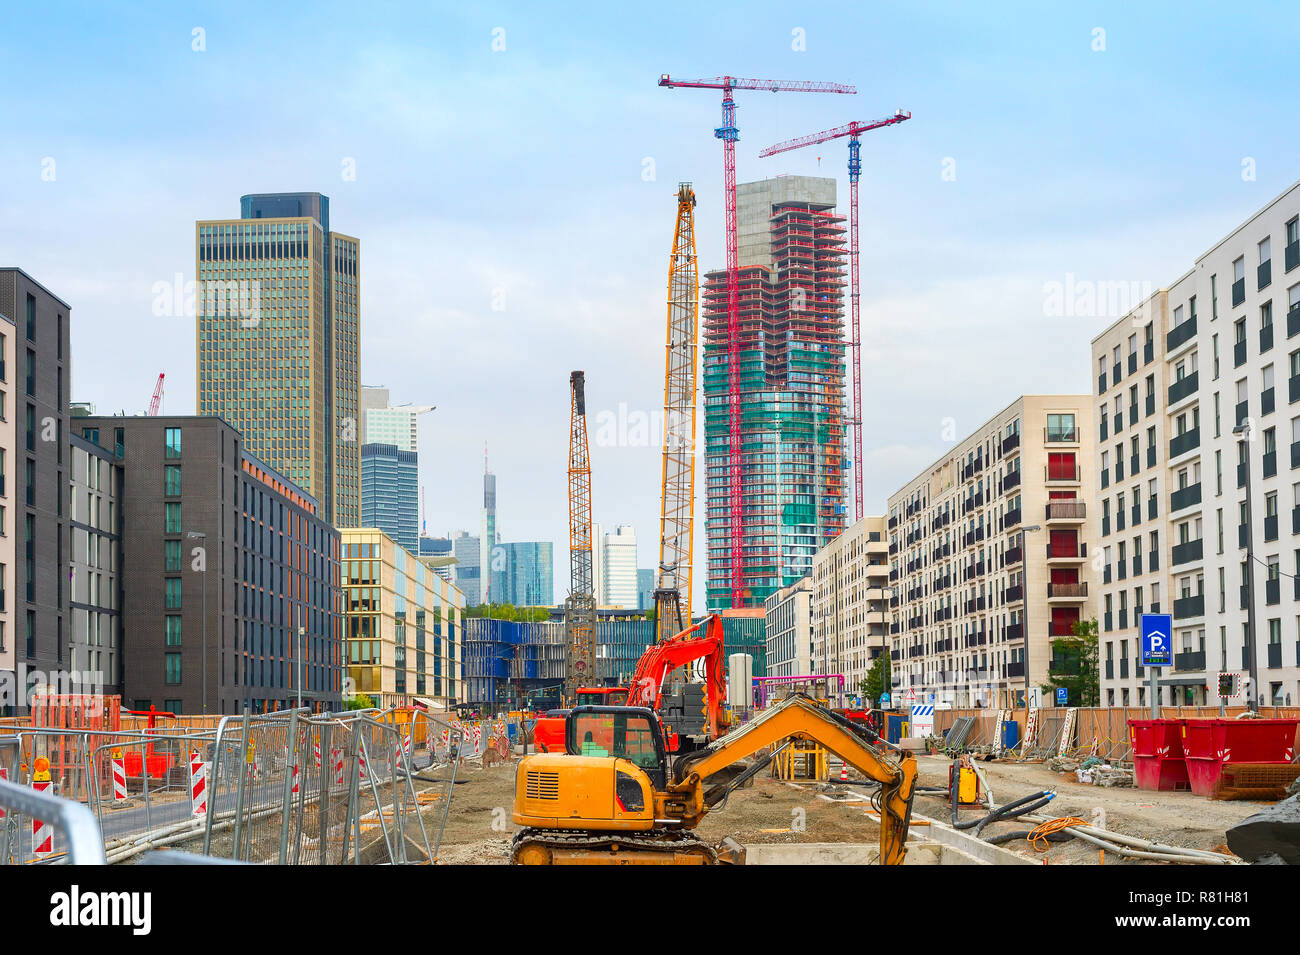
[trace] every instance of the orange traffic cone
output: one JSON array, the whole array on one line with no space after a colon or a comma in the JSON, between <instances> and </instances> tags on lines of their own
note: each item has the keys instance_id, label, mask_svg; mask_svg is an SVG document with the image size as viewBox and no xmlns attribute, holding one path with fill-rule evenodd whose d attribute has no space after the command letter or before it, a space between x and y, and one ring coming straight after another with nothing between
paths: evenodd
<instances>
[{"instance_id":1,"label":"orange traffic cone","mask_svg":"<svg viewBox=\"0 0 1300 955\"><path fill-rule=\"evenodd\" d=\"M848 782L849 780L847 767L847 763L842 761L841 766L841 772L839 778L841 782Z\"/></svg>"}]
</instances>

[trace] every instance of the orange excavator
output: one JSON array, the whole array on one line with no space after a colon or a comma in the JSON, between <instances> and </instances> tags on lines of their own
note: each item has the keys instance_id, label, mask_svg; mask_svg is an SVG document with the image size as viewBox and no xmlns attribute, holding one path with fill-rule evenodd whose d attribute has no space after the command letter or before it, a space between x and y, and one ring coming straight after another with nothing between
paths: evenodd
<instances>
[{"instance_id":1,"label":"orange excavator","mask_svg":"<svg viewBox=\"0 0 1300 955\"><path fill-rule=\"evenodd\" d=\"M724 633L721 619L716 613L660 643L650 646L638 661L628 688L580 688L577 692L578 705L604 704L643 707L655 711L662 721L667 749L671 753L695 751L725 733L730 724L726 703L726 687L723 664ZM537 720L533 736L539 752L563 753L565 749L564 727L568 709L551 711ZM705 679L702 684L670 679L676 670L702 660Z\"/></svg>"},{"instance_id":2,"label":"orange excavator","mask_svg":"<svg viewBox=\"0 0 1300 955\"><path fill-rule=\"evenodd\" d=\"M729 715L726 709L726 686L723 663L724 634L721 616L714 614L662 642L651 645L639 660L629 687L627 705L651 709L659 715L663 724L670 752L688 752L699 748L725 733L729 725ZM702 660L704 669L704 684L679 681L668 682L675 670Z\"/></svg>"}]
</instances>

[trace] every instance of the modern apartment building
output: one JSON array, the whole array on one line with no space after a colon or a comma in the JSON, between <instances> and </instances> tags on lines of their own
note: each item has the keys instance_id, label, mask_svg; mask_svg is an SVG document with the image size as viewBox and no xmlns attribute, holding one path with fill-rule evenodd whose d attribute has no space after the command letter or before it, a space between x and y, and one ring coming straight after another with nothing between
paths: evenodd
<instances>
[{"instance_id":1,"label":"modern apartment building","mask_svg":"<svg viewBox=\"0 0 1300 955\"><path fill-rule=\"evenodd\" d=\"M0 355L0 476L0 589L5 597L0 624L0 712L15 712L23 709L26 686L34 681L52 685L57 675L67 671L68 607L67 602L68 518L65 512L68 467L68 396L71 377L69 333L70 306L17 267L0 270Z\"/></svg>"},{"instance_id":2,"label":"modern apartment building","mask_svg":"<svg viewBox=\"0 0 1300 955\"><path fill-rule=\"evenodd\" d=\"M368 694L380 707L411 704L418 699L430 699L449 709L457 702L463 654L464 597L459 590L436 575L433 570L377 528L343 529L343 575L346 660L351 692Z\"/></svg>"},{"instance_id":3,"label":"modern apartment building","mask_svg":"<svg viewBox=\"0 0 1300 955\"><path fill-rule=\"evenodd\" d=\"M419 515L418 456L416 452L404 450L393 444L367 443L361 448L361 522L363 526L380 528L411 554L417 554L419 549Z\"/></svg>"},{"instance_id":4,"label":"modern apartment building","mask_svg":"<svg viewBox=\"0 0 1300 955\"><path fill-rule=\"evenodd\" d=\"M743 545L743 606L762 608L769 595L811 573L814 554L846 527L846 419L844 365L844 264L847 251L844 218L835 212L835 179L789 176L738 185L739 366ZM706 274L703 291L705 459L706 470L707 604L711 610L732 606L727 278L725 270Z\"/></svg>"},{"instance_id":5,"label":"modern apartment building","mask_svg":"<svg viewBox=\"0 0 1300 955\"><path fill-rule=\"evenodd\" d=\"M100 693L122 694L121 561L121 513L122 467L113 450L99 446L76 433L73 420L74 433L70 435L68 509L70 543L69 592L69 671L87 675L82 680L98 687Z\"/></svg>"},{"instance_id":6,"label":"modern apartment building","mask_svg":"<svg viewBox=\"0 0 1300 955\"><path fill-rule=\"evenodd\" d=\"M359 240L330 230L329 199L318 193L243 195L240 218L196 222L197 319L197 408L200 415L219 415L240 430L248 450L322 503L324 519L337 526L355 526L360 519L359 346Z\"/></svg>"},{"instance_id":7,"label":"modern apartment building","mask_svg":"<svg viewBox=\"0 0 1300 955\"><path fill-rule=\"evenodd\" d=\"M991 418L889 498L892 683L895 694L914 690L918 698L960 706L1015 705L1047 682L1053 636L1071 636L1071 624L1094 613L1088 590L1093 577L1087 540L1089 501L1095 501L1093 399L1092 395L1025 395Z\"/></svg>"},{"instance_id":8,"label":"modern apartment building","mask_svg":"<svg viewBox=\"0 0 1300 955\"><path fill-rule=\"evenodd\" d=\"M273 711L301 701L319 710L338 709L342 698L339 601L339 535L320 515L321 504L246 449L241 434L221 418L206 416L113 417L95 416L76 418L76 427L85 440L112 450L122 467L120 521L124 700L137 709L157 708L183 714Z\"/></svg>"},{"instance_id":9,"label":"modern apartment building","mask_svg":"<svg viewBox=\"0 0 1300 955\"><path fill-rule=\"evenodd\" d=\"M1168 557L1164 607L1174 618L1174 664L1158 677L1163 703L1218 704L1218 675L1223 672L1250 673L1252 658L1257 675L1256 700L1266 705L1300 702L1300 409L1300 186L1298 182L1259 210L1196 260L1192 268L1160 293L1154 313L1153 345L1144 353L1137 375L1129 374L1130 361L1117 373L1115 347L1122 333L1114 325L1092 343L1100 406L1155 368L1157 440L1154 471L1159 483L1160 532ZM1131 579L1121 586L1117 571L1102 596L1111 598L1112 628L1101 627L1103 700L1145 702L1144 675L1123 665L1126 655L1137 655L1135 622L1120 617L1120 600L1134 607L1155 602L1150 593L1139 597Z\"/></svg>"},{"instance_id":10,"label":"modern apartment building","mask_svg":"<svg viewBox=\"0 0 1300 955\"><path fill-rule=\"evenodd\" d=\"M813 562L811 607L813 634L811 665L814 673L844 675L847 692L855 695L877 657L888 651L888 632L890 572L886 518L869 516L854 523L829 544L818 551Z\"/></svg>"},{"instance_id":11,"label":"modern apartment building","mask_svg":"<svg viewBox=\"0 0 1300 955\"><path fill-rule=\"evenodd\" d=\"M767 676L796 676L814 673L812 667L814 635L812 611L812 579L806 577L769 595L765 603L765 618L767 654Z\"/></svg>"}]
</instances>

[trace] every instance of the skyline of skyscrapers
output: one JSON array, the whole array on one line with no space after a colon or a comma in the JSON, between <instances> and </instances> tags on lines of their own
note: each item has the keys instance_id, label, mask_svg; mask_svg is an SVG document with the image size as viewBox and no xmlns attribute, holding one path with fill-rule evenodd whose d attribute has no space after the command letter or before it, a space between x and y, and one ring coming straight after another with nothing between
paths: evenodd
<instances>
[{"instance_id":1,"label":"skyline of skyscrapers","mask_svg":"<svg viewBox=\"0 0 1300 955\"><path fill-rule=\"evenodd\" d=\"M336 526L355 526L360 518L359 265L359 239L330 231L329 198L316 192L249 194L240 198L240 218L199 220L195 227L198 286L196 325L197 354L196 407L200 415L219 415L240 431L250 450L322 502L325 520Z\"/></svg>"},{"instance_id":2,"label":"skyline of skyscrapers","mask_svg":"<svg viewBox=\"0 0 1300 955\"><path fill-rule=\"evenodd\" d=\"M810 573L814 554L838 535L846 525L845 389L844 384L844 265L847 254L844 217L836 213L836 179L787 176L738 185L738 225L741 440L742 444L743 606L762 607L768 595ZM732 606L727 273L717 270L706 273L703 294L707 603L710 610Z\"/></svg>"}]
</instances>

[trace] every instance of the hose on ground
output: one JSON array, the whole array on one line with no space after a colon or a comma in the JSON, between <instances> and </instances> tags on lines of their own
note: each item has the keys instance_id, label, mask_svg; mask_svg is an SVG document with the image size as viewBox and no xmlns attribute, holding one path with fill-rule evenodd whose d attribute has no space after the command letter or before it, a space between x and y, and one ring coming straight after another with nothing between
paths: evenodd
<instances>
[{"instance_id":1,"label":"hose on ground","mask_svg":"<svg viewBox=\"0 0 1300 955\"><path fill-rule=\"evenodd\" d=\"M1015 830L986 837L984 841L991 845L1000 845L1022 839L1029 839L1033 836L1034 830ZM1072 840L1074 836L1072 832L1067 830L1049 833L1044 836L1048 842L1060 843Z\"/></svg>"},{"instance_id":2,"label":"hose on ground","mask_svg":"<svg viewBox=\"0 0 1300 955\"><path fill-rule=\"evenodd\" d=\"M992 822L1016 817L1040 808L1055 797L1055 793L1049 790L1040 791L1021 798L998 808L979 818L957 822L957 804L954 790L950 798L952 802L952 824L954 828L962 830L975 828L977 831Z\"/></svg>"}]
</instances>

